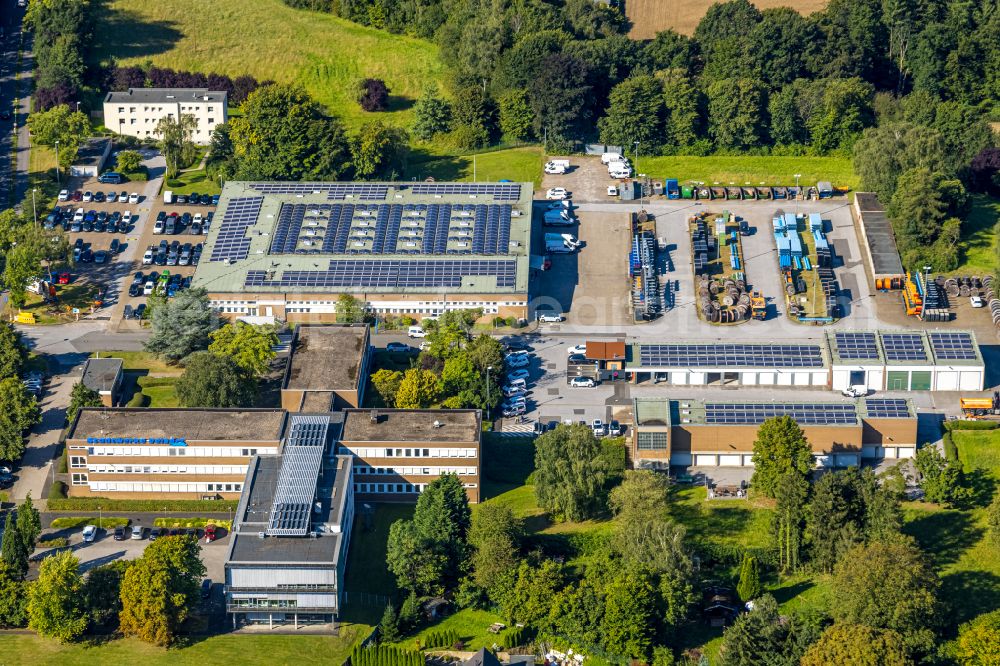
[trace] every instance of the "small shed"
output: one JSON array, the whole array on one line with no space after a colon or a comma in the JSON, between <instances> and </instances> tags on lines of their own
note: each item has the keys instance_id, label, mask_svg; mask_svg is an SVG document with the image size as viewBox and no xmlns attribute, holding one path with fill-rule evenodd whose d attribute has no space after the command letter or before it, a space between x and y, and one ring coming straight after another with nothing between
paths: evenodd
<instances>
[{"instance_id":1,"label":"small shed","mask_svg":"<svg viewBox=\"0 0 1000 666\"><path fill-rule=\"evenodd\" d=\"M99 176L110 154L112 143L111 138L89 138L78 149L76 158L70 169L71 176L90 178L95 178Z\"/></svg>"},{"instance_id":2,"label":"small shed","mask_svg":"<svg viewBox=\"0 0 1000 666\"><path fill-rule=\"evenodd\" d=\"M828 181L819 181L816 186L817 194L820 199L829 198L833 197L833 188L832 184Z\"/></svg>"},{"instance_id":3,"label":"small shed","mask_svg":"<svg viewBox=\"0 0 1000 666\"><path fill-rule=\"evenodd\" d=\"M89 358L85 363L83 370L82 382L88 388L96 392L100 395L103 405L107 407L112 407L118 405L123 375L123 360L119 358Z\"/></svg>"}]
</instances>

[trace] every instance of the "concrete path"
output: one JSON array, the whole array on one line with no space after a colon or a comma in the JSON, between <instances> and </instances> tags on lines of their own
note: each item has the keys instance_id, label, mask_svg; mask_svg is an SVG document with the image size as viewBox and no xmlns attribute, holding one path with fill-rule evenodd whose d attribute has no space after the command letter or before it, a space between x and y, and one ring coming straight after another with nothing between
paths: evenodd
<instances>
[{"instance_id":1,"label":"concrete path","mask_svg":"<svg viewBox=\"0 0 1000 666\"><path fill-rule=\"evenodd\" d=\"M53 478L55 461L60 453L60 438L66 417L66 411L73 385L79 381L81 371L78 367L73 373L54 376L47 385L39 406L42 411L42 422L31 430L26 451L21 461L13 469L16 481L10 493L11 500L18 502L23 501L29 492L34 500L44 496Z\"/></svg>"}]
</instances>

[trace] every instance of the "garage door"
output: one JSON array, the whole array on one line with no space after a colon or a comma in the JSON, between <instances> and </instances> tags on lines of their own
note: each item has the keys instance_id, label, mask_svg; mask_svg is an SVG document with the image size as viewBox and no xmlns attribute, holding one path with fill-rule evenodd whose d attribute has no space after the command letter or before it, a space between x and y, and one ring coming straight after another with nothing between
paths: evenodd
<instances>
[{"instance_id":1,"label":"garage door","mask_svg":"<svg viewBox=\"0 0 1000 666\"><path fill-rule=\"evenodd\" d=\"M732 466L737 467L741 465L741 455L719 455L719 466Z\"/></svg>"},{"instance_id":2,"label":"garage door","mask_svg":"<svg viewBox=\"0 0 1000 666\"><path fill-rule=\"evenodd\" d=\"M931 371L911 371L910 390L917 391L931 390Z\"/></svg>"},{"instance_id":3,"label":"garage door","mask_svg":"<svg viewBox=\"0 0 1000 666\"><path fill-rule=\"evenodd\" d=\"M939 371L937 374L937 390L946 391L958 390L958 372L954 371Z\"/></svg>"},{"instance_id":4,"label":"garage door","mask_svg":"<svg viewBox=\"0 0 1000 666\"><path fill-rule=\"evenodd\" d=\"M672 465L685 466L690 466L692 463L692 457L691 453L673 452L670 457L670 462Z\"/></svg>"},{"instance_id":5,"label":"garage door","mask_svg":"<svg viewBox=\"0 0 1000 666\"><path fill-rule=\"evenodd\" d=\"M806 372L804 373L794 373L794 384L797 385L806 386L810 385L811 381L811 373Z\"/></svg>"},{"instance_id":6,"label":"garage door","mask_svg":"<svg viewBox=\"0 0 1000 666\"><path fill-rule=\"evenodd\" d=\"M775 382L775 377L774 373L769 373L763 372L758 374L758 383L762 385L773 385Z\"/></svg>"},{"instance_id":7,"label":"garage door","mask_svg":"<svg viewBox=\"0 0 1000 666\"><path fill-rule=\"evenodd\" d=\"M905 458L912 458L914 455L914 447L898 447L898 457L902 459Z\"/></svg>"},{"instance_id":8,"label":"garage door","mask_svg":"<svg viewBox=\"0 0 1000 666\"><path fill-rule=\"evenodd\" d=\"M683 385L688 383L688 377L686 372L670 372L670 384Z\"/></svg>"},{"instance_id":9,"label":"garage door","mask_svg":"<svg viewBox=\"0 0 1000 666\"><path fill-rule=\"evenodd\" d=\"M879 458L879 446L875 445L863 445L861 455L865 459L875 459Z\"/></svg>"},{"instance_id":10,"label":"garage door","mask_svg":"<svg viewBox=\"0 0 1000 666\"><path fill-rule=\"evenodd\" d=\"M695 455L695 464L698 466L716 466L716 455Z\"/></svg>"},{"instance_id":11,"label":"garage door","mask_svg":"<svg viewBox=\"0 0 1000 666\"><path fill-rule=\"evenodd\" d=\"M792 374L788 373L779 373L777 376L777 383L780 385L792 385Z\"/></svg>"},{"instance_id":12,"label":"garage door","mask_svg":"<svg viewBox=\"0 0 1000 666\"><path fill-rule=\"evenodd\" d=\"M744 455L743 458L743 466L749 467L753 467L754 466L753 459L752 455Z\"/></svg>"},{"instance_id":13,"label":"garage door","mask_svg":"<svg viewBox=\"0 0 1000 666\"><path fill-rule=\"evenodd\" d=\"M979 371L971 372L962 371L960 379L960 388L963 390L982 390L982 385L983 383L982 376Z\"/></svg>"},{"instance_id":14,"label":"garage door","mask_svg":"<svg viewBox=\"0 0 1000 666\"><path fill-rule=\"evenodd\" d=\"M859 462L857 454L835 454L835 464L839 467L846 467L857 466Z\"/></svg>"},{"instance_id":15,"label":"garage door","mask_svg":"<svg viewBox=\"0 0 1000 666\"><path fill-rule=\"evenodd\" d=\"M909 375L908 371L894 371L890 370L887 374L886 390L906 390L909 385Z\"/></svg>"}]
</instances>

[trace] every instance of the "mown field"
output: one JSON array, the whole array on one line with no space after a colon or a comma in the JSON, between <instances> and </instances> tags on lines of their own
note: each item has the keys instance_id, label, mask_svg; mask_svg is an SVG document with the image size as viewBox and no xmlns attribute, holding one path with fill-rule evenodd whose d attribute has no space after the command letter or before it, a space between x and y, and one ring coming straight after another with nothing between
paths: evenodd
<instances>
[{"instance_id":1,"label":"mown field","mask_svg":"<svg viewBox=\"0 0 1000 666\"><path fill-rule=\"evenodd\" d=\"M962 226L962 246L961 265L954 273L958 275L983 275L1000 270L1000 249L997 244L1000 231L1000 201L984 195L973 195L971 199L971 209Z\"/></svg>"},{"instance_id":2,"label":"mown field","mask_svg":"<svg viewBox=\"0 0 1000 666\"><path fill-rule=\"evenodd\" d=\"M435 46L429 42L370 29L325 14L289 8L279 0L216 0L208 5L194 0L171 0L153 3L146 0L103 0L94 14L96 58L116 57L122 64L139 64L147 62L176 69L235 75L250 74L259 79L300 84L354 129L374 114L363 113L354 98L355 82L367 77L384 79L391 91L390 111L377 116L402 126L409 126L413 102L428 82L439 81L443 72Z\"/></svg>"},{"instance_id":3,"label":"mown field","mask_svg":"<svg viewBox=\"0 0 1000 666\"><path fill-rule=\"evenodd\" d=\"M414 178L421 181L430 176L440 181L486 181L509 180L517 182L533 182L536 186L540 185L544 160L543 152L540 147L531 146L483 153L476 155L452 156L411 162L407 169L406 178Z\"/></svg>"},{"instance_id":4,"label":"mown field","mask_svg":"<svg viewBox=\"0 0 1000 666\"><path fill-rule=\"evenodd\" d=\"M657 32L670 28L683 34L692 35L702 17L715 0L624 0L626 14L632 25L629 35L635 39L651 39ZM826 0L756 0L752 3L762 10L774 7L791 6L802 14L807 15L823 8Z\"/></svg>"},{"instance_id":5,"label":"mown field","mask_svg":"<svg viewBox=\"0 0 1000 666\"><path fill-rule=\"evenodd\" d=\"M724 185L732 184L739 185L796 185L795 174L800 174L800 185L814 185L819 181L829 181L835 187L855 189L859 183L850 158L832 157L738 156L711 156L705 157L673 156L648 157L640 155L634 162L638 173L644 173L655 179L676 178L682 183L693 181Z\"/></svg>"}]
</instances>

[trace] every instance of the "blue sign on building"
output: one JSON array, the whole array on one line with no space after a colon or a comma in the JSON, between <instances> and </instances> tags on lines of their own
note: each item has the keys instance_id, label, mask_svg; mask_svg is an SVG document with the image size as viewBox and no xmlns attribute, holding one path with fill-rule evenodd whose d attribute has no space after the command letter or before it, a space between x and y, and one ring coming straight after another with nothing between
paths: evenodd
<instances>
[{"instance_id":1,"label":"blue sign on building","mask_svg":"<svg viewBox=\"0 0 1000 666\"><path fill-rule=\"evenodd\" d=\"M87 444L142 444L180 446L186 446L186 438L147 438L125 437L110 437L106 438L94 437L87 437Z\"/></svg>"}]
</instances>

